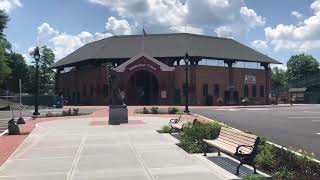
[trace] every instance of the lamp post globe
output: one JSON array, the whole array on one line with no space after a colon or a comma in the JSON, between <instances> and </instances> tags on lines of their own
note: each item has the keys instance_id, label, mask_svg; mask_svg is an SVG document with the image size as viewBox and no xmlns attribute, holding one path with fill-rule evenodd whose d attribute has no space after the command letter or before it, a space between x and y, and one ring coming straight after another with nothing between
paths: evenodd
<instances>
[{"instance_id":1,"label":"lamp post globe","mask_svg":"<svg viewBox=\"0 0 320 180\"><path fill-rule=\"evenodd\" d=\"M36 65L35 82L35 94L34 103L35 109L33 115L36 116L40 115L40 114L38 110L38 104L39 88L39 61L41 56L40 55L39 49L40 48L36 47L33 53L33 57L35 60Z\"/></svg>"},{"instance_id":2,"label":"lamp post globe","mask_svg":"<svg viewBox=\"0 0 320 180\"><path fill-rule=\"evenodd\" d=\"M186 113L190 113L189 108L189 89L188 76L188 72L189 56L187 52L186 53L184 57L185 67L185 108L184 112Z\"/></svg>"}]
</instances>

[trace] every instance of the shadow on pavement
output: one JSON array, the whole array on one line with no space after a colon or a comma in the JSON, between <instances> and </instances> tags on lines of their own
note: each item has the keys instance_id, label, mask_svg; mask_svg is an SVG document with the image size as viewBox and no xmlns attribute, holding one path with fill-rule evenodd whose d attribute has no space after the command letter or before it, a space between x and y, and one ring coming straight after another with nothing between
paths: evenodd
<instances>
[{"instance_id":1,"label":"shadow on pavement","mask_svg":"<svg viewBox=\"0 0 320 180\"><path fill-rule=\"evenodd\" d=\"M237 167L239 164L240 163L236 162L229 158L225 157L222 157L214 156L212 157L208 157L207 159L219 166L225 170L233 174L237 173L236 172ZM240 169L240 176L242 177L253 173L253 170L248 168L244 166L241 166Z\"/></svg>"}]
</instances>

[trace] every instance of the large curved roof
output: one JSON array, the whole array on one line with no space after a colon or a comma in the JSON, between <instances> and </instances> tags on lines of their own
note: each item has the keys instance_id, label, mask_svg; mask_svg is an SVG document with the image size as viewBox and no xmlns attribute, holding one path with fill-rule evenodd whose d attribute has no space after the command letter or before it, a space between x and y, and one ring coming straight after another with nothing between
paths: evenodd
<instances>
[{"instance_id":1,"label":"large curved roof","mask_svg":"<svg viewBox=\"0 0 320 180\"><path fill-rule=\"evenodd\" d=\"M114 36L90 43L86 44L57 62L50 67L54 68L73 65L79 62L88 60L123 59L129 59L142 52L146 53L153 57L159 58L164 57L183 57L187 50L190 57L200 57L210 59L235 60L254 62L260 62L276 64L281 64L281 63L263 54L232 39L184 33L173 33L171 34L147 34L143 39L142 35L130 35Z\"/></svg>"}]
</instances>

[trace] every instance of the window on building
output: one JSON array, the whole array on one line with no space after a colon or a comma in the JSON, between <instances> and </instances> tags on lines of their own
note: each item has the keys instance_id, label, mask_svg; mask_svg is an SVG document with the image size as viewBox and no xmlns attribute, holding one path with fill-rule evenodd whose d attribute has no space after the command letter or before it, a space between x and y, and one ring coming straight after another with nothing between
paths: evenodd
<instances>
[{"instance_id":1,"label":"window on building","mask_svg":"<svg viewBox=\"0 0 320 180\"><path fill-rule=\"evenodd\" d=\"M86 85L83 85L83 96L86 97L87 95L87 89Z\"/></svg>"},{"instance_id":2,"label":"window on building","mask_svg":"<svg viewBox=\"0 0 320 180\"><path fill-rule=\"evenodd\" d=\"M105 84L104 83L103 88L102 92L103 90L103 94L106 98L108 95L108 88L107 84Z\"/></svg>"},{"instance_id":3,"label":"window on building","mask_svg":"<svg viewBox=\"0 0 320 180\"><path fill-rule=\"evenodd\" d=\"M203 87L203 96L208 96L208 84L204 84Z\"/></svg>"},{"instance_id":4,"label":"window on building","mask_svg":"<svg viewBox=\"0 0 320 180\"><path fill-rule=\"evenodd\" d=\"M244 85L244 97L248 97L249 95L249 90L248 85Z\"/></svg>"},{"instance_id":5,"label":"window on building","mask_svg":"<svg viewBox=\"0 0 320 180\"><path fill-rule=\"evenodd\" d=\"M260 87L260 97L264 97L264 86L262 84Z\"/></svg>"},{"instance_id":6,"label":"window on building","mask_svg":"<svg viewBox=\"0 0 320 180\"><path fill-rule=\"evenodd\" d=\"M94 92L94 88L92 84L90 87L90 96L93 96Z\"/></svg>"},{"instance_id":7,"label":"window on building","mask_svg":"<svg viewBox=\"0 0 320 180\"><path fill-rule=\"evenodd\" d=\"M257 93L256 92L256 85L252 85L252 97L256 97Z\"/></svg>"},{"instance_id":8,"label":"window on building","mask_svg":"<svg viewBox=\"0 0 320 180\"><path fill-rule=\"evenodd\" d=\"M219 97L220 96L219 92L220 92L219 84L215 84L214 87L214 95L215 97Z\"/></svg>"}]
</instances>

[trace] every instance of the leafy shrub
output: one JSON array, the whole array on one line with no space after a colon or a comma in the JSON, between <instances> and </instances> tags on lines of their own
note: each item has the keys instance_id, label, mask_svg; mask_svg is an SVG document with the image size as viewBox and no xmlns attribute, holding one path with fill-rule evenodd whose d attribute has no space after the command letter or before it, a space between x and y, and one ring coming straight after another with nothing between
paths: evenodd
<instances>
[{"instance_id":1,"label":"leafy shrub","mask_svg":"<svg viewBox=\"0 0 320 180\"><path fill-rule=\"evenodd\" d=\"M71 116L72 114L71 109L68 109L67 114L67 116Z\"/></svg>"},{"instance_id":2,"label":"leafy shrub","mask_svg":"<svg viewBox=\"0 0 320 180\"><path fill-rule=\"evenodd\" d=\"M165 133L169 133L171 129L172 128L168 125L164 125L162 128L162 132Z\"/></svg>"},{"instance_id":3,"label":"leafy shrub","mask_svg":"<svg viewBox=\"0 0 320 180\"><path fill-rule=\"evenodd\" d=\"M142 114L149 114L149 111L145 106L142 111Z\"/></svg>"},{"instance_id":4,"label":"leafy shrub","mask_svg":"<svg viewBox=\"0 0 320 180\"><path fill-rule=\"evenodd\" d=\"M185 150L190 153L199 153L204 151L205 145L203 141L201 140L206 139L216 139L218 136L221 126L221 125L215 122L203 123L198 122L200 121L196 121L193 126L191 123L190 123L185 126L184 127L182 132L181 135L179 146L183 148Z\"/></svg>"},{"instance_id":5,"label":"leafy shrub","mask_svg":"<svg viewBox=\"0 0 320 180\"><path fill-rule=\"evenodd\" d=\"M75 116L77 116L79 113L79 108L74 108L73 111L72 115Z\"/></svg>"},{"instance_id":6,"label":"leafy shrub","mask_svg":"<svg viewBox=\"0 0 320 180\"><path fill-rule=\"evenodd\" d=\"M169 107L168 109L168 113L171 114L177 114L179 111L180 110L176 107Z\"/></svg>"},{"instance_id":7,"label":"leafy shrub","mask_svg":"<svg viewBox=\"0 0 320 180\"><path fill-rule=\"evenodd\" d=\"M273 170L274 165L275 161L273 153L274 153L273 150L274 146L268 143L267 142L265 138L261 138L261 142L259 146L258 147L258 153L255 159L255 160L259 167L264 169Z\"/></svg>"},{"instance_id":8,"label":"leafy shrub","mask_svg":"<svg viewBox=\"0 0 320 180\"><path fill-rule=\"evenodd\" d=\"M151 110L151 114L159 114L160 112L158 107L151 107L150 112Z\"/></svg>"},{"instance_id":9,"label":"leafy shrub","mask_svg":"<svg viewBox=\"0 0 320 180\"><path fill-rule=\"evenodd\" d=\"M294 179L294 173L289 171L284 167L281 167L275 174L277 178L279 178L283 180L289 180Z\"/></svg>"},{"instance_id":10,"label":"leafy shrub","mask_svg":"<svg viewBox=\"0 0 320 180\"><path fill-rule=\"evenodd\" d=\"M67 111L62 111L62 116L67 116Z\"/></svg>"},{"instance_id":11,"label":"leafy shrub","mask_svg":"<svg viewBox=\"0 0 320 180\"><path fill-rule=\"evenodd\" d=\"M320 176L320 163L313 161L307 156L299 156L288 150L281 148L275 146L268 143L263 139L260 144L258 149L258 153L255 159L259 168L264 171L274 174L277 178L282 179L315 179Z\"/></svg>"},{"instance_id":12,"label":"leafy shrub","mask_svg":"<svg viewBox=\"0 0 320 180\"><path fill-rule=\"evenodd\" d=\"M243 180L263 180L263 177L262 177L258 175L252 174L248 174L250 175L245 175L247 176L243 177Z\"/></svg>"}]
</instances>

